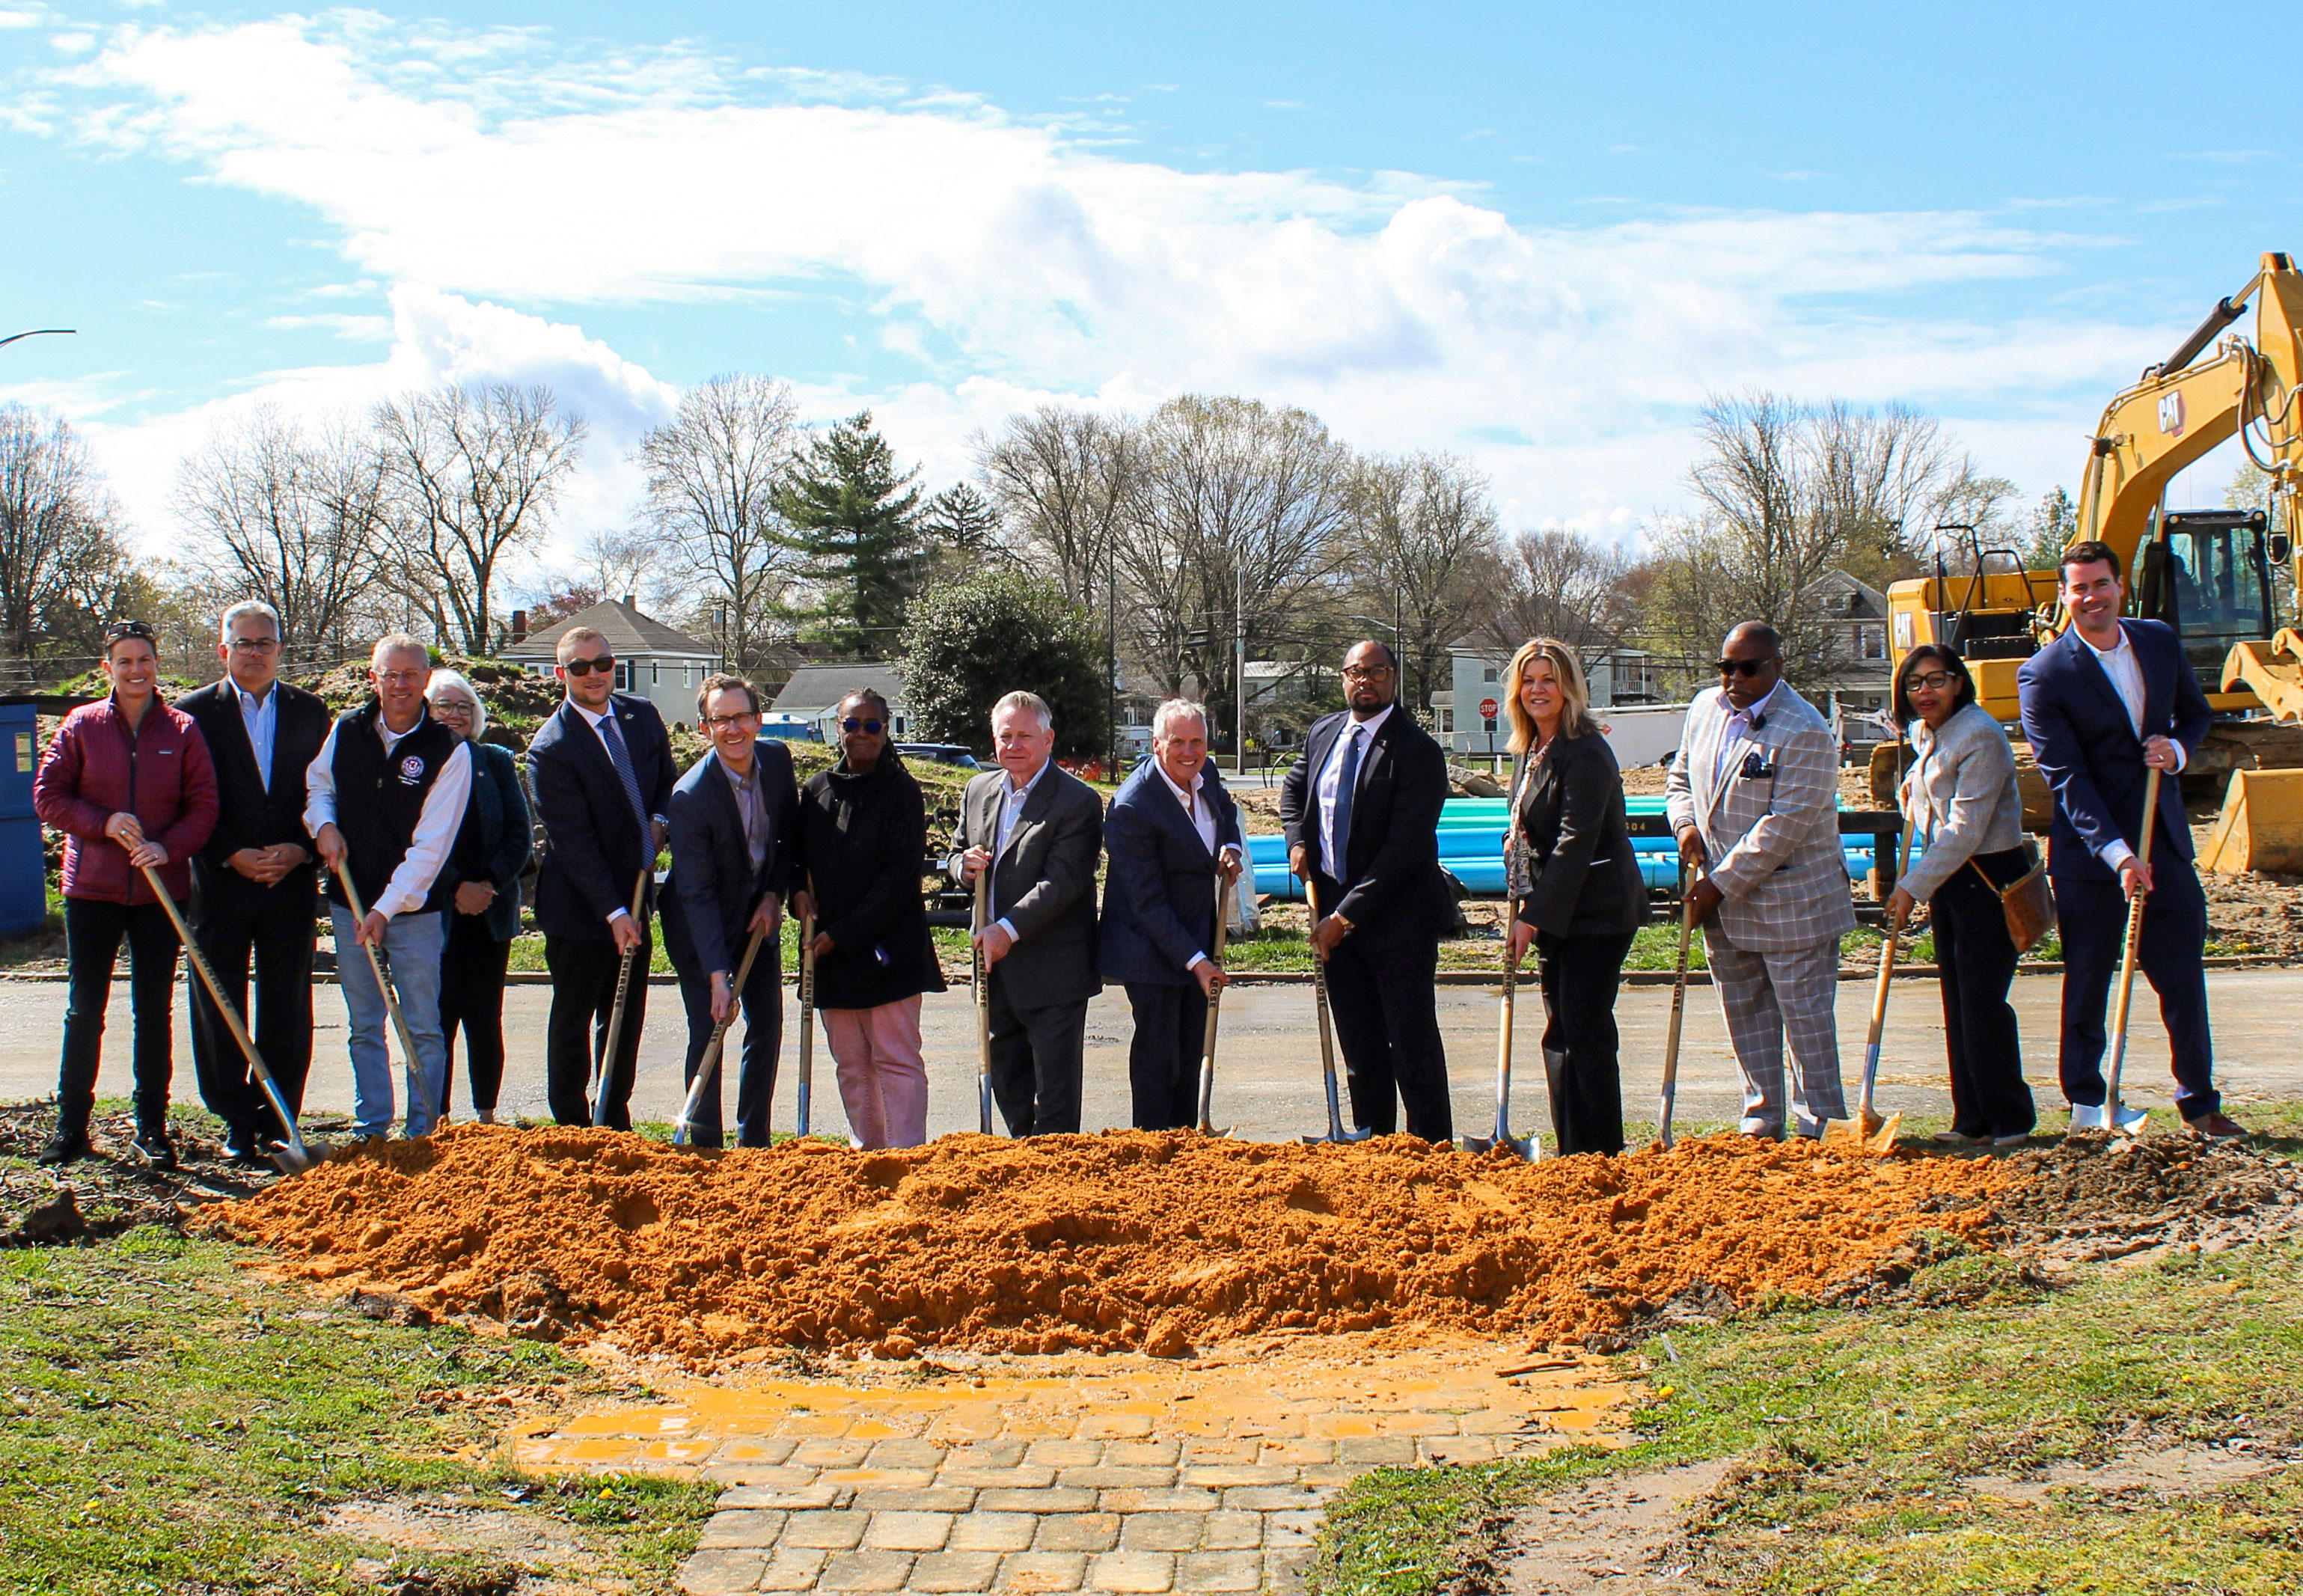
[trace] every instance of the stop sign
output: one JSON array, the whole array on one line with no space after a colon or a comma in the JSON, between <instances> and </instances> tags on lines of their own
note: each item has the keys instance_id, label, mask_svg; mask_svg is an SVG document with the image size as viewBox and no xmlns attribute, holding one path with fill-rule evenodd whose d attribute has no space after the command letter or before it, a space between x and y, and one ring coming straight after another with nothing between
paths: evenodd
<instances>
[{"instance_id":1,"label":"stop sign","mask_svg":"<svg viewBox=\"0 0 2303 1596\"><path fill-rule=\"evenodd\" d=\"M1497 718L1499 707L1497 700L1492 697L1483 698L1479 706L1480 714L1483 719L1491 721Z\"/></svg>"}]
</instances>

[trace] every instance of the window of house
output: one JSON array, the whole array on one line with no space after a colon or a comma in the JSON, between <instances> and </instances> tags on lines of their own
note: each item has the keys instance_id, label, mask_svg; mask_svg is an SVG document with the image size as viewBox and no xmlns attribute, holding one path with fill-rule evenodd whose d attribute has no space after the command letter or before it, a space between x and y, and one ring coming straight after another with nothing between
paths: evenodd
<instances>
[{"instance_id":1,"label":"window of house","mask_svg":"<svg viewBox=\"0 0 2303 1596\"><path fill-rule=\"evenodd\" d=\"M615 685L617 689L628 692L633 688L635 666L631 661L619 661L615 667Z\"/></svg>"},{"instance_id":2,"label":"window of house","mask_svg":"<svg viewBox=\"0 0 2303 1596\"><path fill-rule=\"evenodd\" d=\"M1437 712L1438 719L1438 730L1442 735L1451 735L1453 731L1453 710L1451 706L1440 706Z\"/></svg>"},{"instance_id":3,"label":"window of house","mask_svg":"<svg viewBox=\"0 0 2303 1596\"><path fill-rule=\"evenodd\" d=\"M662 678L660 662L650 661L650 678L651 685L661 685Z\"/></svg>"},{"instance_id":4,"label":"window of house","mask_svg":"<svg viewBox=\"0 0 2303 1596\"><path fill-rule=\"evenodd\" d=\"M1492 683L1499 681L1499 667L1492 664L1483 667L1482 682Z\"/></svg>"}]
</instances>

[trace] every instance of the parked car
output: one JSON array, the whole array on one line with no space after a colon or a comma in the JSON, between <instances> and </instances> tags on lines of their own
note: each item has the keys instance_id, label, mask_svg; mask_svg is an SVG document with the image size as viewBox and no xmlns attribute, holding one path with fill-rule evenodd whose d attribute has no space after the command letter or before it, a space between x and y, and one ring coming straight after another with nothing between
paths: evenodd
<instances>
[{"instance_id":1,"label":"parked car","mask_svg":"<svg viewBox=\"0 0 2303 1596\"><path fill-rule=\"evenodd\" d=\"M918 760L970 769L983 768L970 748L964 745L918 743L898 743L896 747L898 753L907 760Z\"/></svg>"}]
</instances>

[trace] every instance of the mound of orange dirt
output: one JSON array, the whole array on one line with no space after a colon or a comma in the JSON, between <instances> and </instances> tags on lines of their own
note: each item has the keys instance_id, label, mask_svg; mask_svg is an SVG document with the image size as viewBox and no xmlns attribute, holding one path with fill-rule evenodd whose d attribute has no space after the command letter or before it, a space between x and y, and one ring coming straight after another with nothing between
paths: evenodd
<instances>
[{"instance_id":1,"label":"mound of orange dirt","mask_svg":"<svg viewBox=\"0 0 2303 1596\"><path fill-rule=\"evenodd\" d=\"M768 1345L874 1347L891 1355L930 1345L1007 1352L1140 1348L1165 1356L1211 1340L1290 1326L1330 1332L1419 1324L1490 1334L1565 1338L1613 1328L1683 1288L1705 1282L1742 1303L1770 1291L1812 1292L1867 1270L1921 1227L1970 1232L2010 1176L1992 1161L1865 1157L1722 1136L1613 1159L1478 1159L1404 1137L1314 1147L1135 1132L1009 1141L961 1134L912 1150L858 1153L818 1141L703 1155L606 1130L453 1127L426 1141L368 1144L220 1212L224 1229L274 1250L287 1275L398 1291L433 1313L484 1314L528 1335L598 1334L628 1349L704 1362Z\"/></svg>"}]
</instances>

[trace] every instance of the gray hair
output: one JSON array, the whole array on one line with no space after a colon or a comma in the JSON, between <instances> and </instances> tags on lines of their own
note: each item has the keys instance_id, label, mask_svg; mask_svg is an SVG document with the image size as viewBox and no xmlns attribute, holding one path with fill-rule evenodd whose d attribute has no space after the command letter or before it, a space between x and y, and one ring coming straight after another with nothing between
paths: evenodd
<instances>
[{"instance_id":1,"label":"gray hair","mask_svg":"<svg viewBox=\"0 0 2303 1596\"><path fill-rule=\"evenodd\" d=\"M1009 692L995 703L990 714L994 720L1004 711L1019 711L1030 714L1037 718L1043 731L1052 730L1054 723L1051 709L1043 699L1030 691L1018 690Z\"/></svg>"},{"instance_id":2,"label":"gray hair","mask_svg":"<svg viewBox=\"0 0 2303 1596\"><path fill-rule=\"evenodd\" d=\"M485 703L468 679L460 671L443 668L434 671L427 685L425 696L427 703L434 703L444 688L461 688L471 699L474 705L473 722L469 734L470 739L477 742L484 737L489 721Z\"/></svg>"},{"instance_id":3,"label":"gray hair","mask_svg":"<svg viewBox=\"0 0 2303 1596\"><path fill-rule=\"evenodd\" d=\"M1201 724L1204 734L1210 727L1205 705L1199 701L1177 697L1165 701L1159 705L1152 717L1152 734L1154 741L1165 739L1171 722L1185 719L1197 720Z\"/></svg>"},{"instance_id":4,"label":"gray hair","mask_svg":"<svg viewBox=\"0 0 2303 1596\"><path fill-rule=\"evenodd\" d=\"M270 621L275 639L284 640L279 614L274 607L260 600L249 598L228 608L219 619L219 638L229 641L235 621L244 617L259 616Z\"/></svg>"},{"instance_id":5,"label":"gray hair","mask_svg":"<svg viewBox=\"0 0 2303 1596\"><path fill-rule=\"evenodd\" d=\"M425 658L428 669L431 663L430 646L424 640L405 631L385 634L378 638L371 650L370 662L371 669L390 654L401 653L414 653Z\"/></svg>"}]
</instances>

